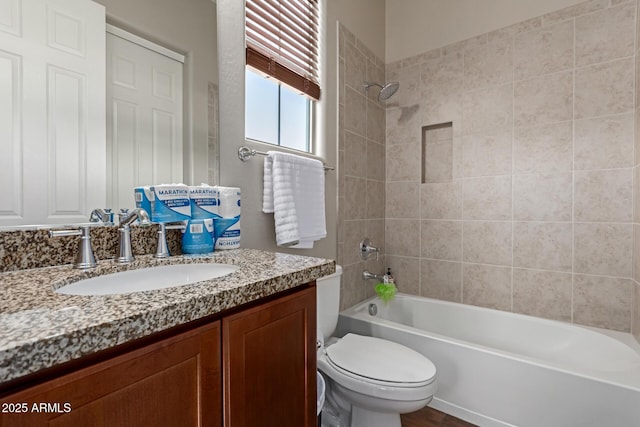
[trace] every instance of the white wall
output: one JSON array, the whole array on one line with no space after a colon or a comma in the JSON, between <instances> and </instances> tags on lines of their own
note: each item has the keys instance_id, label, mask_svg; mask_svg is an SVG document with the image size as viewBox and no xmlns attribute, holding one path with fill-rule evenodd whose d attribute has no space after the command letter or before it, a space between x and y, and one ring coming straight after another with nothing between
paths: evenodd
<instances>
[{"instance_id":1,"label":"white wall","mask_svg":"<svg viewBox=\"0 0 640 427\"><path fill-rule=\"evenodd\" d=\"M386 63L391 62L475 36L582 2L582 0L420 0L386 0Z\"/></svg>"},{"instance_id":2,"label":"white wall","mask_svg":"<svg viewBox=\"0 0 640 427\"><path fill-rule=\"evenodd\" d=\"M218 82L217 61L216 5L210 0L95 0L105 6L108 22L178 52L186 55L186 69L184 92L188 99L185 106L184 137L185 148L184 158L185 184L197 184L208 181L208 82Z\"/></svg>"}]
</instances>

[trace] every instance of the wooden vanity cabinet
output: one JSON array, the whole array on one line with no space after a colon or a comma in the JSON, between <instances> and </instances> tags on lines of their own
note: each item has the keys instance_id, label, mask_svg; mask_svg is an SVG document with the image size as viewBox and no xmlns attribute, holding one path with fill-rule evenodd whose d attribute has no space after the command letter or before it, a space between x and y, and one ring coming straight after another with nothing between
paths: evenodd
<instances>
[{"instance_id":1,"label":"wooden vanity cabinet","mask_svg":"<svg viewBox=\"0 0 640 427\"><path fill-rule=\"evenodd\" d=\"M224 318L222 320L224 375L224 427L310 427L316 425L316 315L315 286Z\"/></svg>"},{"instance_id":2,"label":"wooden vanity cabinet","mask_svg":"<svg viewBox=\"0 0 640 427\"><path fill-rule=\"evenodd\" d=\"M196 427L266 427L315 427L316 378L315 355L315 286L305 286L302 290L268 301L159 341L59 376L42 378L38 384L0 397L0 427L33 427L44 426L67 427Z\"/></svg>"},{"instance_id":3,"label":"wooden vanity cabinet","mask_svg":"<svg viewBox=\"0 0 640 427\"><path fill-rule=\"evenodd\" d=\"M8 396L1 400L3 412L0 423L1 427L68 426L106 427L117 426L162 426L171 427L186 426L220 427L221 400L220 321L195 329L79 370ZM25 405L26 413L15 413L17 405Z\"/></svg>"}]
</instances>

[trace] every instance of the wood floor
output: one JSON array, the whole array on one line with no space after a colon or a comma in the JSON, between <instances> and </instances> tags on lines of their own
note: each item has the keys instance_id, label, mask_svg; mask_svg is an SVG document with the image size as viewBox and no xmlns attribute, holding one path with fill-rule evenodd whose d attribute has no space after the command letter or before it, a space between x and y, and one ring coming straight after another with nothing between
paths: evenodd
<instances>
[{"instance_id":1,"label":"wood floor","mask_svg":"<svg viewBox=\"0 0 640 427\"><path fill-rule=\"evenodd\" d=\"M422 408L422 410L408 414L401 415L402 427L475 427L475 425L441 412L429 407Z\"/></svg>"}]
</instances>

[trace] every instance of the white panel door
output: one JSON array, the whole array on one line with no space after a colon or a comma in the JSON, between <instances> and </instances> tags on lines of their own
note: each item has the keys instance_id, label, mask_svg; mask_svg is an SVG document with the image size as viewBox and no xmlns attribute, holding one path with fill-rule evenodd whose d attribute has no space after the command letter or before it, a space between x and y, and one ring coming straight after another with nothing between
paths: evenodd
<instances>
[{"instance_id":1,"label":"white panel door","mask_svg":"<svg viewBox=\"0 0 640 427\"><path fill-rule=\"evenodd\" d=\"M107 33L107 161L109 187L108 204L115 209L135 207L133 192L134 186L179 182L183 182L183 94L182 89L183 63L154 50L152 43L144 42L149 48L111 33ZM127 34L118 29L118 34Z\"/></svg>"},{"instance_id":2,"label":"white panel door","mask_svg":"<svg viewBox=\"0 0 640 427\"><path fill-rule=\"evenodd\" d=\"M0 181L6 190L0 201L0 225L86 222L90 209L106 206L105 86L105 11L103 6L88 0L0 0L0 124Z\"/></svg>"}]
</instances>

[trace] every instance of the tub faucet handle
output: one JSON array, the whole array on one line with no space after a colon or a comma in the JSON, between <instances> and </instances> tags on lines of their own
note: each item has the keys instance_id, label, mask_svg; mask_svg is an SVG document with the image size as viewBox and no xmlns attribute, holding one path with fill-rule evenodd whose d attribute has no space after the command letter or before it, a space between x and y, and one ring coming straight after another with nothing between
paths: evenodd
<instances>
[{"instance_id":1,"label":"tub faucet handle","mask_svg":"<svg viewBox=\"0 0 640 427\"><path fill-rule=\"evenodd\" d=\"M363 260L367 260L371 255L372 253L376 253L376 262L379 258L380 249L371 245L371 240L367 237L360 242L359 247L360 251L360 255Z\"/></svg>"}]
</instances>

